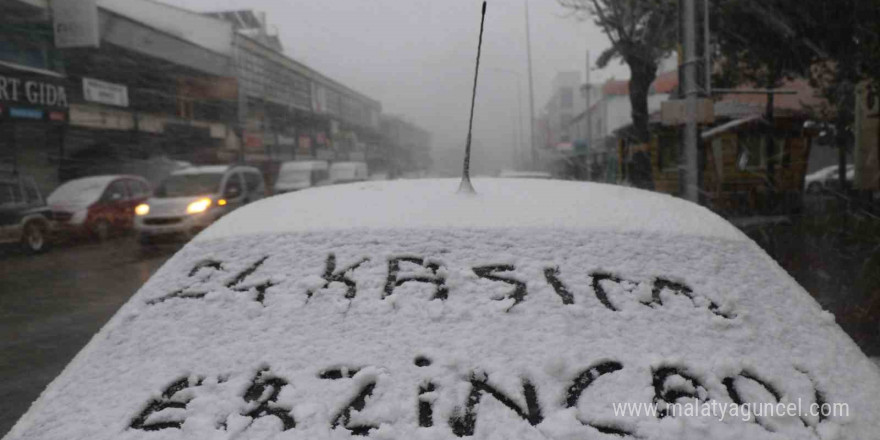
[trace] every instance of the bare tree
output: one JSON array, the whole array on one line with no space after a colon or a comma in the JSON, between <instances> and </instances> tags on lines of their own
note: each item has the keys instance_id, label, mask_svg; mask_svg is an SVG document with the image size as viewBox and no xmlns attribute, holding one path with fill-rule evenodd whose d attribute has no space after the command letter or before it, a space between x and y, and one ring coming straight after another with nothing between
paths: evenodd
<instances>
[{"instance_id":1,"label":"bare tree","mask_svg":"<svg viewBox=\"0 0 880 440\"><path fill-rule=\"evenodd\" d=\"M575 17L583 20L590 19L604 31L611 43L611 47L602 53L596 63L599 68L605 67L612 59L619 58L630 68L631 75L629 87L629 94L632 110L633 129L631 134L636 142L648 142L650 138L648 126L648 96L651 84L655 81L659 63L674 49L677 38L677 0L557 0L561 6L571 11Z\"/></svg>"}]
</instances>

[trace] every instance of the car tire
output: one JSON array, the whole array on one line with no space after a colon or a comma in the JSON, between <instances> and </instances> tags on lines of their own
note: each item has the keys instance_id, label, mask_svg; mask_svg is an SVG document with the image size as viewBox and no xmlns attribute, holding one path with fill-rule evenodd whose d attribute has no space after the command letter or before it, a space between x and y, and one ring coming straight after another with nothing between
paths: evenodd
<instances>
[{"instance_id":1,"label":"car tire","mask_svg":"<svg viewBox=\"0 0 880 440\"><path fill-rule=\"evenodd\" d=\"M45 251L49 245L48 231L45 225L33 221L26 224L23 229L21 244L25 251L32 254L37 254Z\"/></svg>"},{"instance_id":2,"label":"car tire","mask_svg":"<svg viewBox=\"0 0 880 440\"><path fill-rule=\"evenodd\" d=\"M107 241L111 235L111 225L109 221L102 219L97 221L94 225L92 229L96 239L101 242Z\"/></svg>"}]
</instances>

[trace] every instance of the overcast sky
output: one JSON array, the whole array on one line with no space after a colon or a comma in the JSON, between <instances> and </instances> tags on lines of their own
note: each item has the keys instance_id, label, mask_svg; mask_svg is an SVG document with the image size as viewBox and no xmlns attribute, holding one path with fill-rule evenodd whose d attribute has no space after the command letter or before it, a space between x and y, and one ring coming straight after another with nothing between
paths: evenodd
<instances>
[{"instance_id":1,"label":"overcast sky","mask_svg":"<svg viewBox=\"0 0 880 440\"><path fill-rule=\"evenodd\" d=\"M434 149L464 148L477 45L481 0L161 0L199 12L235 9L250 9L266 12L270 29L277 30L288 55L381 102L384 113L400 115L432 132ZM488 4L474 123L474 138L501 157L512 157L517 130L517 73L521 84L524 139L528 134L528 84L524 0L490 0ZM592 23L574 19L553 0L530 0L529 5L531 31L536 117L549 97L551 81L557 72L575 70L584 73L585 53L589 48L593 61L609 44L607 39ZM610 77L628 77L628 69L615 61L607 69L592 72L592 82L598 82Z\"/></svg>"}]
</instances>

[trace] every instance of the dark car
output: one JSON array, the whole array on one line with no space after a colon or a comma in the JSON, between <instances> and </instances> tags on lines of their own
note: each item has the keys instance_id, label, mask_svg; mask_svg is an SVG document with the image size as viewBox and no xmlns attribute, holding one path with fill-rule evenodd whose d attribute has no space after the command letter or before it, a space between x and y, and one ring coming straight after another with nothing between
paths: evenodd
<instances>
[{"instance_id":1,"label":"dark car","mask_svg":"<svg viewBox=\"0 0 880 440\"><path fill-rule=\"evenodd\" d=\"M47 199L60 231L77 234L90 234L101 240L108 238L112 233L126 232L132 229L135 207L148 199L152 193L149 183L141 177L129 175L108 175L104 176L95 176L72 180L60 185Z\"/></svg>"},{"instance_id":2,"label":"dark car","mask_svg":"<svg viewBox=\"0 0 880 440\"><path fill-rule=\"evenodd\" d=\"M0 243L20 243L25 250L32 253L42 252L48 247L51 230L51 212L46 206L41 194L33 179L28 177L14 174L10 175L0 175Z\"/></svg>"}]
</instances>

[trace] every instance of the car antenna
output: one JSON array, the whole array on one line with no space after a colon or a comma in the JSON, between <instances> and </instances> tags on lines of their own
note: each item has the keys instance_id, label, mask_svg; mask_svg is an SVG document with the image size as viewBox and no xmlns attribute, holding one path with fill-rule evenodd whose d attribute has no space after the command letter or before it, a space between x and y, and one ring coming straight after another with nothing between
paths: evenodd
<instances>
[{"instance_id":1,"label":"car antenna","mask_svg":"<svg viewBox=\"0 0 880 440\"><path fill-rule=\"evenodd\" d=\"M470 165L471 145L474 110L480 59L484 22L487 4L484 0L482 6L480 30L478 42L478 48L472 94L469 122L464 159L462 178L458 191L459 193L472 194L476 193L471 183L469 169Z\"/></svg>"}]
</instances>

